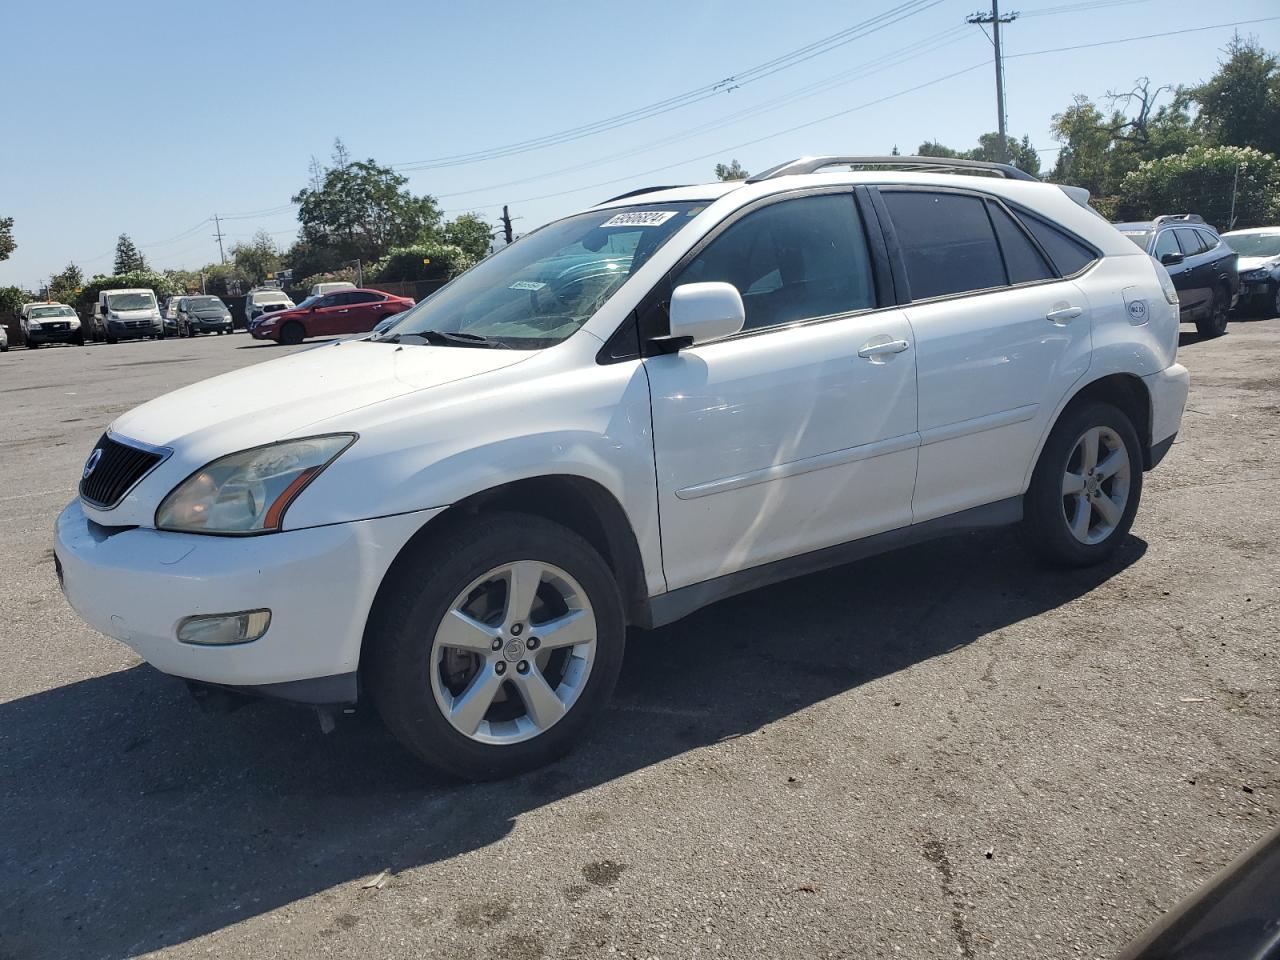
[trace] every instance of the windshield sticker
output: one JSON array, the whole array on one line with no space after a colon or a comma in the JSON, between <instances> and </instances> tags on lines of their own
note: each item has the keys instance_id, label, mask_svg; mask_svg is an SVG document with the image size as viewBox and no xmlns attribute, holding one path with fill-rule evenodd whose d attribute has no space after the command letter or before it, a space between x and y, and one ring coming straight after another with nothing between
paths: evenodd
<instances>
[{"instance_id":1,"label":"windshield sticker","mask_svg":"<svg viewBox=\"0 0 1280 960\"><path fill-rule=\"evenodd\" d=\"M639 227L661 225L676 215L676 211L634 211L636 212L621 213L614 216L600 225L602 227L641 226Z\"/></svg>"},{"instance_id":2,"label":"windshield sticker","mask_svg":"<svg viewBox=\"0 0 1280 960\"><path fill-rule=\"evenodd\" d=\"M519 290L527 290L534 291L539 290L545 287L547 283L527 280L522 280L511 284L508 289Z\"/></svg>"}]
</instances>

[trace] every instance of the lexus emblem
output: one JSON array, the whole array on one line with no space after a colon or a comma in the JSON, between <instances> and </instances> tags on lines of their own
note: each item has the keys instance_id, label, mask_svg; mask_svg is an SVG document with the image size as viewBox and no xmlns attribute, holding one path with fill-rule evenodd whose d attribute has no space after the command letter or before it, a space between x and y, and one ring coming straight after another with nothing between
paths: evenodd
<instances>
[{"instance_id":1,"label":"lexus emblem","mask_svg":"<svg viewBox=\"0 0 1280 960\"><path fill-rule=\"evenodd\" d=\"M95 448L88 458L84 466L82 478L88 478L94 471L102 458L103 452L101 448Z\"/></svg>"}]
</instances>

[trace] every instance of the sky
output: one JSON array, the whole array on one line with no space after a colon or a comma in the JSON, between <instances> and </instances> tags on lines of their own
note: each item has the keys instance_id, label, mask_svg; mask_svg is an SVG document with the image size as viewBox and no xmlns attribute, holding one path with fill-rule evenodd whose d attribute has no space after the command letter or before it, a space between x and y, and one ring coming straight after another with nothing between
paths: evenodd
<instances>
[{"instance_id":1,"label":"sky","mask_svg":"<svg viewBox=\"0 0 1280 960\"><path fill-rule=\"evenodd\" d=\"M0 216L14 216L17 251L0 265L0 283L35 289L71 261L90 275L110 272L117 235L128 232L155 268L194 268L219 258L212 216L220 216L227 246L264 229L286 247L298 227L289 198L307 184L310 157L327 160L338 136L354 157L397 166L414 192L435 195L448 215L474 210L493 222L507 203L518 233L638 186L711 181L715 163L736 158L751 172L805 154L908 154L927 139L966 149L996 126L992 46L980 28L964 22L985 0L814 0L793 4L747 0L651 0L638 4L574 4L555 0L448 4L418 0L360 3L225 0L216 6L121 0L117 3L11 0L3 16L7 39L0 119L9 135L0 157ZM1009 133L1030 136L1048 168L1055 157L1050 118L1080 93L1096 99L1146 76L1157 84L1193 84L1212 75L1234 26L1070 50L1059 48L1271 17L1237 28L1280 50L1280 10L1274 0L1029 0L1000 10L1021 13L1003 32ZM837 40L782 59L838 33ZM547 146L536 141L577 130Z\"/></svg>"}]
</instances>

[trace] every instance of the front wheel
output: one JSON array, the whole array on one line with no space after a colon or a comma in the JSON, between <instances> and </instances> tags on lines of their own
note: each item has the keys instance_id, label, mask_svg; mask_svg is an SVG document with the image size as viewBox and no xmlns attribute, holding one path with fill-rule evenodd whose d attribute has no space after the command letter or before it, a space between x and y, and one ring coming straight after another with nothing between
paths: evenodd
<instances>
[{"instance_id":1,"label":"front wheel","mask_svg":"<svg viewBox=\"0 0 1280 960\"><path fill-rule=\"evenodd\" d=\"M1107 402L1086 403L1065 412L1045 444L1024 500L1022 531L1029 547L1047 561L1066 566L1089 566L1109 559L1130 530L1140 499L1143 475L1140 442L1132 422L1124 412Z\"/></svg>"},{"instance_id":2,"label":"front wheel","mask_svg":"<svg viewBox=\"0 0 1280 960\"><path fill-rule=\"evenodd\" d=\"M395 584L385 588L366 634L365 673L374 703L390 730L418 757L439 770L467 780L503 778L546 764L567 752L611 694L622 663L625 635L621 600L609 567L589 544L569 529L537 517L506 513L488 515L433 538L432 545L394 571Z\"/></svg>"},{"instance_id":3,"label":"front wheel","mask_svg":"<svg viewBox=\"0 0 1280 960\"><path fill-rule=\"evenodd\" d=\"M1219 287L1214 290L1209 316L1196 321L1197 330L1202 338L1215 338L1224 334L1227 327L1230 304L1230 296L1223 287Z\"/></svg>"},{"instance_id":4,"label":"front wheel","mask_svg":"<svg viewBox=\"0 0 1280 960\"><path fill-rule=\"evenodd\" d=\"M295 321L290 321L285 324L281 330L279 336L279 343L286 345L296 345L302 343L305 336L305 331L302 325Z\"/></svg>"}]
</instances>

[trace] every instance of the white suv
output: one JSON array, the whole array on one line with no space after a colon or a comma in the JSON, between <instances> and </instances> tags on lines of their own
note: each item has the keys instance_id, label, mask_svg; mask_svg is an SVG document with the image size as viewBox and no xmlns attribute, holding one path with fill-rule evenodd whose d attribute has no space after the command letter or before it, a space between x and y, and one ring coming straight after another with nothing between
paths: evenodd
<instances>
[{"instance_id":1,"label":"white suv","mask_svg":"<svg viewBox=\"0 0 1280 960\"><path fill-rule=\"evenodd\" d=\"M1134 520L1144 475L1171 447L1188 393L1188 372L1177 363L1178 298L1164 269L1084 205L1084 199L1007 167L931 159L803 158L743 182L638 191L545 226L478 264L375 338L343 341L221 376L137 408L114 421L86 462L79 496L57 519L56 559L70 603L93 627L126 643L161 670L199 683L319 704L350 703L367 694L392 730L424 761L466 778L507 775L561 755L610 695L622 661L625 627L664 625L724 596L952 531L1020 522L1036 552L1059 564L1098 564L1114 551Z\"/></svg>"}]
</instances>

